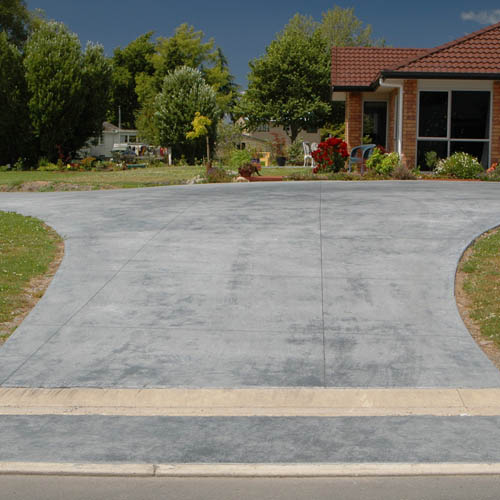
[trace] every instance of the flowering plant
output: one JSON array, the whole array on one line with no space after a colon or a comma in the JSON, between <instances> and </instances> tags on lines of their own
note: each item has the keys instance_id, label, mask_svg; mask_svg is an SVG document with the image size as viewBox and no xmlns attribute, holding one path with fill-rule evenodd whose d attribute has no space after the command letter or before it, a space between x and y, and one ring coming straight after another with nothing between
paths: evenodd
<instances>
[{"instance_id":1,"label":"flowering plant","mask_svg":"<svg viewBox=\"0 0 500 500\"><path fill-rule=\"evenodd\" d=\"M322 171L338 172L345 166L345 160L349 155L347 149L347 145L341 138L332 137L323 142L321 142L316 150L312 152L312 156L317 165L312 171L316 173Z\"/></svg>"},{"instance_id":2,"label":"flowering plant","mask_svg":"<svg viewBox=\"0 0 500 500\"><path fill-rule=\"evenodd\" d=\"M487 173L491 173L495 172L498 167L498 162L493 163L490 167L490 168L487 169Z\"/></svg>"}]
</instances>

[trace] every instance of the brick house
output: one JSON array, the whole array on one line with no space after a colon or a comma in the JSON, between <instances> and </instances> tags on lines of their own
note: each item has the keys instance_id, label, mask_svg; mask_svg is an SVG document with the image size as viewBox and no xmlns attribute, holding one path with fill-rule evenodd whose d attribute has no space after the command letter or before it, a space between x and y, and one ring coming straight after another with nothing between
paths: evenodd
<instances>
[{"instance_id":1,"label":"brick house","mask_svg":"<svg viewBox=\"0 0 500 500\"><path fill-rule=\"evenodd\" d=\"M457 151L465 151L477 157L484 167L500 159L500 22L451 42L432 49L410 49L367 47L333 47L332 52L332 99L346 102L346 141L351 148L362 143L365 136L369 136L369 140L401 155L404 164L411 168L418 165L425 169L425 152L434 151L443 159Z\"/></svg>"}]
</instances>

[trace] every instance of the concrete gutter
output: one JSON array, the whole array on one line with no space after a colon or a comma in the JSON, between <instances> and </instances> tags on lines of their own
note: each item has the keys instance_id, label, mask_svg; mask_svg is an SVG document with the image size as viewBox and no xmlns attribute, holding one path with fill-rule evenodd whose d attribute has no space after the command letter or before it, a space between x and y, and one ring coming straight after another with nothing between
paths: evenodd
<instances>
[{"instance_id":1,"label":"concrete gutter","mask_svg":"<svg viewBox=\"0 0 500 500\"><path fill-rule=\"evenodd\" d=\"M76 388L53 389L39 388L0 388L0 415L95 415L130 416L268 416L272 417L295 416L335 417L352 416L396 416L419 415L444 416L500 416L500 389L356 389L300 388L226 389L110 389Z\"/></svg>"}]
</instances>

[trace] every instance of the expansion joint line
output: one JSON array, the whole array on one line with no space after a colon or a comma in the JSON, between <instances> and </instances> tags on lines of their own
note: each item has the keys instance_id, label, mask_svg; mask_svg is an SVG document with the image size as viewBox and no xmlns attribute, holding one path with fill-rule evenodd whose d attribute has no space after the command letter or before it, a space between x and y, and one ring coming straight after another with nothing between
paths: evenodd
<instances>
[{"instance_id":1,"label":"expansion joint line","mask_svg":"<svg viewBox=\"0 0 500 500\"><path fill-rule=\"evenodd\" d=\"M320 262L321 284L321 299L322 331L323 355L323 384L326 388L326 351L325 332L324 309L324 296L323 263L323 257L322 234L322 181L319 181L320 188L319 195L319 228L320 256Z\"/></svg>"},{"instance_id":2,"label":"expansion joint line","mask_svg":"<svg viewBox=\"0 0 500 500\"><path fill-rule=\"evenodd\" d=\"M199 200L192 205L178 214L161 228L151 237L113 274L96 292L61 325L57 328L53 334L48 338L19 365L12 372L8 374L6 378L0 381L0 387L5 383L46 345L85 307L122 271L146 246L165 230L174 222L195 206L197 206L200 202Z\"/></svg>"}]
</instances>

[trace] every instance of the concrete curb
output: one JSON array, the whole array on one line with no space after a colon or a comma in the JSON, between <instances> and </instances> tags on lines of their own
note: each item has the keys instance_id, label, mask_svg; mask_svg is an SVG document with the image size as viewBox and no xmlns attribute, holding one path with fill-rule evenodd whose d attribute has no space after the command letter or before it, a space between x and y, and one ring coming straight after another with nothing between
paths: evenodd
<instances>
[{"instance_id":1,"label":"concrete curb","mask_svg":"<svg viewBox=\"0 0 500 500\"><path fill-rule=\"evenodd\" d=\"M375 477L430 476L459 476L500 475L500 463L434 463L424 464L402 463L287 464L89 464L0 462L0 475L36 475L69 476L124 477L197 477L260 478L343 477Z\"/></svg>"}]
</instances>

